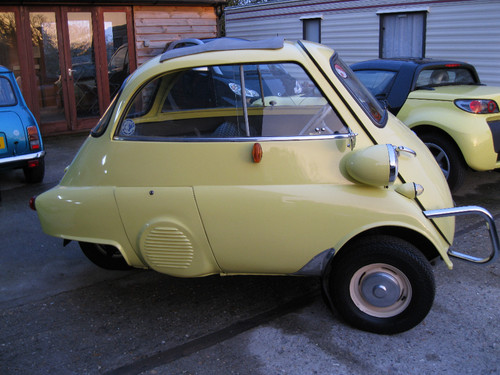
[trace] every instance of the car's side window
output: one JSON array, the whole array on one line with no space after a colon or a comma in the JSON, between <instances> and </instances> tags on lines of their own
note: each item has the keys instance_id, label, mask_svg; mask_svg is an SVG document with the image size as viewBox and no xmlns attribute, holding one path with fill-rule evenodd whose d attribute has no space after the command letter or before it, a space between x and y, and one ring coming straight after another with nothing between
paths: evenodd
<instances>
[{"instance_id":1,"label":"car's side window","mask_svg":"<svg viewBox=\"0 0 500 375\"><path fill-rule=\"evenodd\" d=\"M283 137L329 135L348 132L347 128L315 84L299 65L288 63L281 64L262 64L245 70L245 82L249 82L246 86L252 96L248 100L248 108L249 118L255 118L255 127L260 128L263 137Z\"/></svg>"},{"instance_id":2,"label":"car's side window","mask_svg":"<svg viewBox=\"0 0 500 375\"><path fill-rule=\"evenodd\" d=\"M359 79L377 98L381 98L385 96L388 92L390 87L391 87L397 72L380 70L360 70L356 71L356 75Z\"/></svg>"},{"instance_id":3,"label":"car's side window","mask_svg":"<svg viewBox=\"0 0 500 375\"><path fill-rule=\"evenodd\" d=\"M0 77L0 106L12 106L16 104L17 104L17 102L12 86L10 82L7 78L3 77Z\"/></svg>"},{"instance_id":4,"label":"car's side window","mask_svg":"<svg viewBox=\"0 0 500 375\"><path fill-rule=\"evenodd\" d=\"M230 138L285 137L344 134L349 131L313 82L300 66L290 63L274 64L205 66L171 73L157 78L146 85L135 95L117 132L117 136L124 139L141 138L167 138L171 140L222 140Z\"/></svg>"}]
</instances>

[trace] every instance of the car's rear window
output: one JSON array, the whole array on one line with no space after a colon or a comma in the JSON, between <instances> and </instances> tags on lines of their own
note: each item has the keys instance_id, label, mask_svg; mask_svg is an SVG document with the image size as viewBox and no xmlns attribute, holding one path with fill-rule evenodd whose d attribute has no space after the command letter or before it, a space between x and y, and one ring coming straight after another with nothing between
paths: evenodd
<instances>
[{"instance_id":1,"label":"car's rear window","mask_svg":"<svg viewBox=\"0 0 500 375\"><path fill-rule=\"evenodd\" d=\"M0 106L13 106L17 104L17 102L15 94L11 83L8 79L4 77L0 77Z\"/></svg>"},{"instance_id":2,"label":"car's rear window","mask_svg":"<svg viewBox=\"0 0 500 375\"><path fill-rule=\"evenodd\" d=\"M460 67L440 67L438 68L426 69L422 70L418 76L416 84L416 88L433 87L437 86L458 85L473 85L478 84L475 79L471 71L466 68Z\"/></svg>"}]
</instances>

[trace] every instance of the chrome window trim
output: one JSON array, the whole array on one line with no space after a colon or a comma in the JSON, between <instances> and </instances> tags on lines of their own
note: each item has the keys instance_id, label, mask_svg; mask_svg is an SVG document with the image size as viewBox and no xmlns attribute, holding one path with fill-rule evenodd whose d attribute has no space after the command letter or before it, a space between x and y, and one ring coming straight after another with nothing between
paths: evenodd
<instances>
[{"instance_id":1,"label":"chrome window trim","mask_svg":"<svg viewBox=\"0 0 500 375\"><path fill-rule=\"evenodd\" d=\"M225 138L193 137L186 138L178 137L162 137L140 136L124 137L120 136L116 136L112 139L120 141L142 141L165 142L182 142L191 143L193 142L198 143L205 142L209 143L232 142L253 142L260 141L258 142L273 141L296 141L319 140L333 139L336 140L351 140L358 134L350 132L350 133L323 135L292 136L278 137L229 137Z\"/></svg>"}]
</instances>

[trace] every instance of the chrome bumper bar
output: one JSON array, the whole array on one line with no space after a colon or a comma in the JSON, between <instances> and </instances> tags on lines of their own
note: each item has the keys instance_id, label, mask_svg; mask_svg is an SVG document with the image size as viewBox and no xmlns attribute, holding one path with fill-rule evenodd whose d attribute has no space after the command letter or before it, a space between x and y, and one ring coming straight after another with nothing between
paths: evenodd
<instances>
[{"instance_id":1,"label":"chrome bumper bar","mask_svg":"<svg viewBox=\"0 0 500 375\"><path fill-rule=\"evenodd\" d=\"M491 262L497 258L499 251L499 238L494 219L489 211L481 207L475 206L466 206L462 207L458 207L434 210L429 210L423 212L426 217L430 219L453 216L472 215L480 215L486 222L486 226L489 232L492 247L491 252L488 257L482 258L477 257L452 250L448 250L448 255L464 260L475 263L484 264Z\"/></svg>"},{"instance_id":2,"label":"chrome bumper bar","mask_svg":"<svg viewBox=\"0 0 500 375\"><path fill-rule=\"evenodd\" d=\"M39 151L41 152L37 152L28 154L23 154L10 157L2 158L0 160L0 165L9 163L14 162L25 161L33 159L38 159L45 156L46 151Z\"/></svg>"}]
</instances>

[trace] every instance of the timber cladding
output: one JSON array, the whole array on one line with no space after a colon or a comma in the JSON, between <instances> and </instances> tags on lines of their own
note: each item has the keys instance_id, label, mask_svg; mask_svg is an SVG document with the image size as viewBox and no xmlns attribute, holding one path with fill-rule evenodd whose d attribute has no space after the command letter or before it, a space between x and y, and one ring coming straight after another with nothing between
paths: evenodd
<instances>
[{"instance_id":1,"label":"timber cladding","mask_svg":"<svg viewBox=\"0 0 500 375\"><path fill-rule=\"evenodd\" d=\"M134 13L135 33L137 64L140 65L152 57L157 55L163 51L167 43L171 41L183 38L211 38L217 36L217 18L213 6L134 6Z\"/></svg>"}]
</instances>

